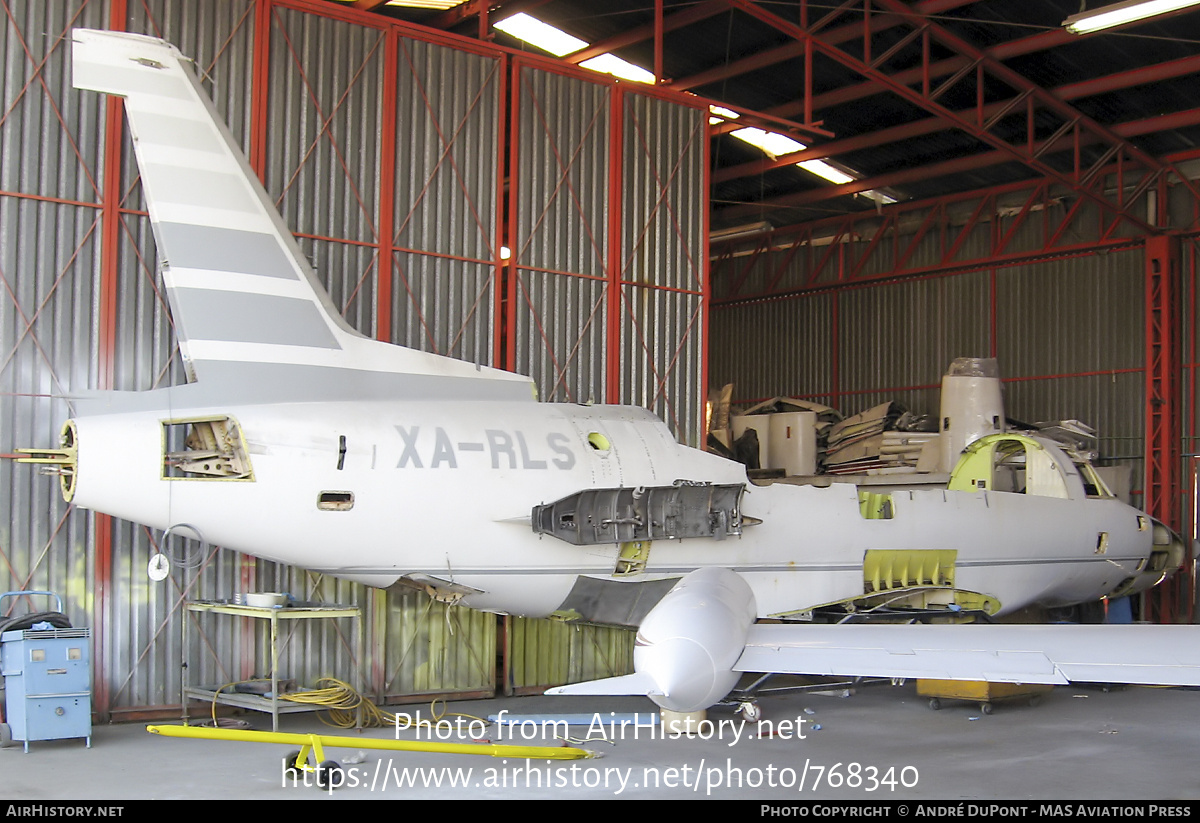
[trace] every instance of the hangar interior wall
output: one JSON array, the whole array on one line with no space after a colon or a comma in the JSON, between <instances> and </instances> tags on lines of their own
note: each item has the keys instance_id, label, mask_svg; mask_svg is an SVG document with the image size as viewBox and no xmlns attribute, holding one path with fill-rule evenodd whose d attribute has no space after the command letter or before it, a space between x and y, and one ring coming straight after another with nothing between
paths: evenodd
<instances>
[{"instance_id":1,"label":"hangar interior wall","mask_svg":"<svg viewBox=\"0 0 1200 823\"><path fill-rule=\"evenodd\" d=\"M474 42L445 40L378 18L299 0L231 0L216 5L169 0L1 0L0 66L0 452L56 443L72 392L91 389L142 390L184 381L119 102L70 88L69 34L72 27L109 28L164 37L192 57L217 105L349 323L372 337L534 375L543 399L639 402L661 414L681 439L698 444L704 421L706 112L627 89L579 71L567 75ZM498 633L497 617L432 603L423 596L371 590L174 536L162 548L177 560L170 579L150 584L144 570L162 537L143 528L62 504L55 482L5 460L0 467L0 588L60 591L74 624L93 626L95 707L125 715L178 704L183 621L203 636L201 659L192 661L191 682L222 683L265 673L263 628L184 616L185 600L227 598L239 591L274 590L363 608L367 653L359 660L349 626L308 625L291 629L285 646L286 674L307 685L322 676L361 677L369 694L386 699L438 694L477 695L621 673L631 668L632 638L616 629L549 629L534 621L513 621ZM506 684L496 683L497 634L509 654ZM578 114L582 99L591 100L597 116Z\"/></svg>"}]
</instances>

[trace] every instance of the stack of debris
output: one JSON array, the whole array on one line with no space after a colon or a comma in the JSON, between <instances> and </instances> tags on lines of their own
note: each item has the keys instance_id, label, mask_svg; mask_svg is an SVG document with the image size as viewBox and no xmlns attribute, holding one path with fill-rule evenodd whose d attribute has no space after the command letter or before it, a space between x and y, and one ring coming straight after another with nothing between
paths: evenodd
<instances>
[{"instance_id":1,"label":"stack of debris","mask_svg":"<svg viewBox=\"0 0 1200 823\"><path fill-rule=\"evenodd\" d=\"M888 402L846 419L830 429L823 461L826 473L837 475L903 473L935 470L936 462L937 421L926 415L913 415L896 402ZM923 452L927 456L922 463Z\"/></svg>"},{"instance_id":2,"label":"stack of debris","mask_svg":"<svg viewBox=\"0 0 1200 823\"><path fill-rule=\"evenodd\" d=\"M746 465L748 469L781 472L786 475L810 475L816 473L819 452L823 449L831 428L842 419L840 413L830 407L809 401L787 397L776 397L756 404L733 418L734 448L738 460Z\"/></svg>"}]
</instances>

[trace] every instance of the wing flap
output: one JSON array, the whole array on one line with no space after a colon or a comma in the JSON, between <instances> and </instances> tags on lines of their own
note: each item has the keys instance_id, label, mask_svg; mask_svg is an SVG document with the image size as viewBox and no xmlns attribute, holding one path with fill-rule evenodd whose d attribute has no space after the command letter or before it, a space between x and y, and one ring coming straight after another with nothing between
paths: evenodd
<instances>
[{"instance_id":1,"label":"wing flap","mask_svg":"<svg viewBox=\"0 0 1200 823\"><path fill-rule=\"evenodd\" d=\"M866 626L824 625L755 625L750 631L745 648L733 670L741 671L1051 684L1090 682L1200 686L1200 626L957 625L888 625Z\"/></svg>"}]
</instances>

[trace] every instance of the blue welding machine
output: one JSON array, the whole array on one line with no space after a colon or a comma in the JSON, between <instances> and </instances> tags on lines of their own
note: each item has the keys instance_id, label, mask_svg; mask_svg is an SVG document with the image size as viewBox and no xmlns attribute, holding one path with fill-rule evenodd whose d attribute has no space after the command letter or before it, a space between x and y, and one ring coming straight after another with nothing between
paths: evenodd
<instances>
[{"instance_id":1,"label":"blue welding machine","mask_svg":"<svg viewBox=\"0 0 1200 823\"><path fill-rule=\"evenodd\" d=\"M21 740L27 753L30 741L85 737L90 749L91 738L90 628L72 628L61 611L61 599L52 592L10 591L0 595L0 602L9 597L44 595L57 601L57 611L29 614L18 618L0 619L0 674L3 678L5 722L0 724L0 746Z\"/></svg>"}]
</instances>

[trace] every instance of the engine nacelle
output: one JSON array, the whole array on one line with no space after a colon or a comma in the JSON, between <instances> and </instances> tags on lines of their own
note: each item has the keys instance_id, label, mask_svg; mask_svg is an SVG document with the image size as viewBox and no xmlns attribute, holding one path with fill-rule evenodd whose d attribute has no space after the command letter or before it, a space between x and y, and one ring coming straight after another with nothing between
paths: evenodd
<instances>
[{"instance_id":1,"label":"engine nacelle","mask_svg":"<svg viewBox=\"0 0 1200 823\"><path fill-rule=\"evenodd\" d=\"M657 687L649 695L661 708L681 712L697 711L711 706L730 692L741 674L731 670L743 651L747 635L756 618L756 605L752 590L741 576L724 568L702 568L688 574L650 611L638 630L634 653L634 667L639 676L650 679Z\"/></svg>"}]
</instances>

